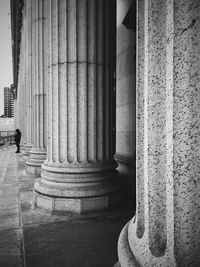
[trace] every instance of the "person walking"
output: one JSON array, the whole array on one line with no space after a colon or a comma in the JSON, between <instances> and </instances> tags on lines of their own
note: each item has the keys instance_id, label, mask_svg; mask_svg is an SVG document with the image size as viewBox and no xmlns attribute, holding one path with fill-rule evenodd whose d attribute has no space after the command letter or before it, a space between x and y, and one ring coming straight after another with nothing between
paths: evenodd
<instances>
[{"instance_id":1,"label":"person walking","mask_svg":"<svg viewBox=\"0 0 200 267\"><path fill-rule=\"evenodd\" d=\"M14 153L20 153L20 147L21 133L19 129L16 129L15 140L15 142L17 147L17 151Z\"/></svg>"}]
</instances>

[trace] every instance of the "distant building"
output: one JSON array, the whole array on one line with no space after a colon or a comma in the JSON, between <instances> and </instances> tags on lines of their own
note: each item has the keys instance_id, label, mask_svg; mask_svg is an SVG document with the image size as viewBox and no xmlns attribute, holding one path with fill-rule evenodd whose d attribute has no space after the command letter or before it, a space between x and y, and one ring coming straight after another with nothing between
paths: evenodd
<instances>
[{"instance_id":1,"label":"distant building","mask_svg":"<svg viewBox=\"0 0 200 267\"><path fill-rule=\"evenodd\" d=\"M4 113L5 117L14 117L14 100L12 91L12 87L4 87Z\"/></svg>"}]
</instances>

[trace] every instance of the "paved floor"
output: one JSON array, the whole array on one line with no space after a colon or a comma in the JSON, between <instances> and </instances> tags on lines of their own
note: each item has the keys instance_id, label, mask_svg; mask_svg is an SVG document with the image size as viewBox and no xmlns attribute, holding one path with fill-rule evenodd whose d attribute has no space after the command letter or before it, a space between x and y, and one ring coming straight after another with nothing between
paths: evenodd
<instances>
[{"instance_id":1,"label":"paved floor","mask_svg":"<svg viewBox=\"0 0 200 267\"><path fill-rule=\"evenodd\" d=\"M104 212L82 216L62 215L57 216L43 213L32 208L33 190L34 179L26 176L24 169L24 161L21 154L14 154L15 147L0 147L0 267L62 267L110 267L114 265L117 260L117 242L120 231L125 224L132 216L131 208L126 205L108 212Z\"/></svg>"}]
</instances>

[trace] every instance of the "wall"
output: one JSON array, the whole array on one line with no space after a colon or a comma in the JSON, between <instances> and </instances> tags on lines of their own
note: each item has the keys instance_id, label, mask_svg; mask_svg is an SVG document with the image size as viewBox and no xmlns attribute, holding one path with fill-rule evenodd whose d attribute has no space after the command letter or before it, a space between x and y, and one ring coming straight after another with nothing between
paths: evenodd
<instances>
[{"instance_id":1,"label":"wall","mask_svg":"<svg viewBox=\"0 0 200 267\"><path fill-rule=\"evenodd\" d=\"M122 24L132 3L134 4L132 0L117 0L117 61L116 82L117 80L116 89L116 154L115 158L118 162L119 165L118 170L121 176L126 182L128 190L129 196L135 198L135 133L136 129L135 124L135 104L136 74L136 59L135 55L136 51L136 36L135 29L129 29L124 25ZM135 20L135 14L131 14L131 19Z\"/></svg>"}]
</instances>

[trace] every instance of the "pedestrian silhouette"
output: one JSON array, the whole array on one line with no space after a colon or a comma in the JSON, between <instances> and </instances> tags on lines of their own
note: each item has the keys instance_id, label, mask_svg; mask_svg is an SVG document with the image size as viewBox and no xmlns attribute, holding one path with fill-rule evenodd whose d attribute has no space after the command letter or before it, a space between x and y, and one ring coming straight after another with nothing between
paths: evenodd
<instances>
[{"instance_id":1,"label":"pedestrian silhouette","mask_svg":"<svg viewBox=\"0 0 200 267\"><path fill-rule=\"evenodd\" d=\"M15 140L15 142L17 147L17 151L14 153L20 153L20 147L21 133L19 129L16 129Z\"/></svg>"}]
</instances>

